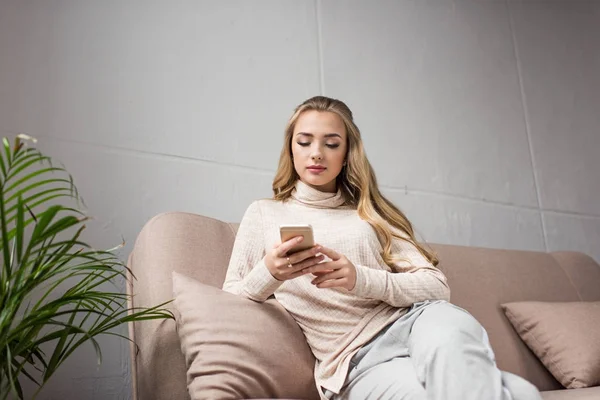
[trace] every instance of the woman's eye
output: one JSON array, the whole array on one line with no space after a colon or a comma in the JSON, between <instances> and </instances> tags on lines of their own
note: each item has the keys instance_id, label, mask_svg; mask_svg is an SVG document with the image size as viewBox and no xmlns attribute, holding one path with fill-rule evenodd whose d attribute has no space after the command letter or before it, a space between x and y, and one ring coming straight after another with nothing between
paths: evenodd
<instances>
[{"instance_id":1,"label":"woman's eye","mask_svg":"<svg viewBox=\"0 0 600 400\"><path fill-rule=\"evenodd\" d=\"M302 147L305 147L310 146L310 143L308 142L297 142L298 145ZM326 144L327 147L333 149L339 147L339 144Z\"/></svg>"}]
</instances>

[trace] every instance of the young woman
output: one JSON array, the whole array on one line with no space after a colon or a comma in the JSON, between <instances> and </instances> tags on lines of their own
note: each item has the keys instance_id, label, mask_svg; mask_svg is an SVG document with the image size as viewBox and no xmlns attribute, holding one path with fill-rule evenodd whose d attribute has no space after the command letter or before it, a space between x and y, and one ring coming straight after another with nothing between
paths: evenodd
<instances>
[{"instance_id":1,"label":"young woman","mask_svg":"<svg viewBox=\"0 0 600 400\"><path fill-rule=\"evenodd\" d=\"M449 303L450 293L446 278L438 268L436 256L417 242L411 224L404 214L380 193L374 172L365 154L359 130L348 107L338 100L317 95L297 107L287 126L278 169L273 183L274 199L254 201L248 208L240 224L223 289L259 302L274 295L299 324L316 359L315 378L322 399L363 399L516 400L541 399L539 392L532 384L517 376L498 369L484 328L466 311ZM307 250L288 255L288 251L299 242L297 237L280 244L279 224L312 224L317 245Z\"/></svg>"}]
</instances>

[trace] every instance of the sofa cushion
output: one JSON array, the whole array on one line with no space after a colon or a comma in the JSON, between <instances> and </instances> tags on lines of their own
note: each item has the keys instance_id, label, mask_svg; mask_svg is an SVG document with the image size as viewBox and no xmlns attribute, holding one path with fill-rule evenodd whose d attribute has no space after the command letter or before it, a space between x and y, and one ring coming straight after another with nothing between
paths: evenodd
<instances>
[{"instance_id":1,"label":"sofa cushion","mask_svg":"<svg viewBox=\"0 0 600 400\"><path fill-rule=\"evenodd\" d=\"M596 400L600 399L600 387L596 386L598 387L575 389L565 390L565 389L549 391L541 392L542 398L544 400Z\"/></svg>"},{"instance_id":2,"label":"sofa cushion","mask_svg":"<svg viewBox=\"0 0 600 400\"><path fill-rule=\"evenodd\" d=\"M258 303L199 282L187 276L173 272L173 290L177 329L186 363L188 391L192 400L209 399L272 398L290 398L319 399L313 375L315 360L298 325L282 306L273 298L263 303Z\"/></svg>"},{"instance_id":3,"label":"sofa cushion","mask_svg":"<svg viewBox=\"0 0 600 400\"><path fill-rule=\"evenodd\" d=\"M561 384L570 389L590 387L600 385L600 302L547 302L528 301L502 304L504 312L519 335L527 345Z\"/></svg>"}]
</instances>

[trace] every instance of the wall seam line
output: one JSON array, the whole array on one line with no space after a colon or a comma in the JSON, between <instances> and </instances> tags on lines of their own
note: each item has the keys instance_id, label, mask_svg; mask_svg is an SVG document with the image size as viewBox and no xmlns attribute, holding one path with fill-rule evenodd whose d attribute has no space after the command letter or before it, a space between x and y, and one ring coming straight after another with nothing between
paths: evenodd
<instances>
[{"instance_id":1,"label":"wall seam line","mask_svg":"<svg viewBox=\"0 0 600 400\"><path fill-rule=\"evenodd\" d=\"M520 92L520 98L523 111L524 123L525 121L526 134L535 189L540 220L542 231L542 236L546 252L548 252L548 245L547 232L541 199L540 188L532 142L531 131L531 126L529 118L529 114L523 82L523 78L521 64L514 23L509 2L509 0L505 0L505 4L508 17L516 65Z\"/></svg>"},{"instance_id":2,"label":"wall seam line","mask_svg":"<svg viewBox=\"0 0 600 400\"><path fill-rule=\"evenodd\" d=\"M118 146L95 143L72 139L44 135L35 137L39 139L42 137L55 141L101 149L109 153L118 154L124 154L146 156L156 159L165 159L173 161L215 165L221 167L255 173L265 176L270 176L274 174L274 170L257 167L242 165L195 157L150 151ZM439 190L431 189L412 188L407 186L396 186L380 184L380 189L401 193L407 195L439 196L467 202L503 207L520 210L535 211L564 216L593 219L600 219L600 215L590 213L570 211L569 210L541 209L537 206L532 206L466 196L467 195L450 193ZM53 157L59 163L60 159Z\"/></svg>"},{"instance_id":3,"label":"wall seam line","mask_svg":"<svg viewBox=\"0 0 600 400\"><path fill-rule=\"evenodd\" d=\"M315 0L315 10L317 33L317 47L319 70L319 87L321 95L325 96L324 68L323 59L322 29L321 1L322 0Z\"/></svg>"}]
</instances>

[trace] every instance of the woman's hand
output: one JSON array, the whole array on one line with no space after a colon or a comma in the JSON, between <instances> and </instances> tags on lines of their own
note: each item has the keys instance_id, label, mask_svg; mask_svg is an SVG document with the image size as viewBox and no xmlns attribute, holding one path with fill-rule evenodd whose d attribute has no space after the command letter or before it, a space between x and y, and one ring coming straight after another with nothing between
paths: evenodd
<instances>
[{"instance_id":1,"label":"woman's hand","mask_svg":"<svg viewBox=\"0 0 600 400\"><path fill-rule=\"evenodd\" d=\"M350 290L354 289L356 282L356 267L344 256L326 247L321 247L319 252L329 257L332 261L322 263L309 267L307 271L317 276L311 283L315 285L319 288L326 288L341 287Z\"/></svg>"},{"instance_id":2,"label":"woman's hand","mask_svg":"<svg viewBox=\"0 0 600 400\"><path fill-rule=\"evenodd\" d=\"M291 239L283 243L277 243L272 250L265 255L264 262L272 276L276 279L282 281L289 280L308 273L308 268L317 264L323 260L324 256L316 256L321 250L320 246L316 245L311 248L287 256L287 252L304 239L300 236Z\"/></svg>"}]
</instances>

